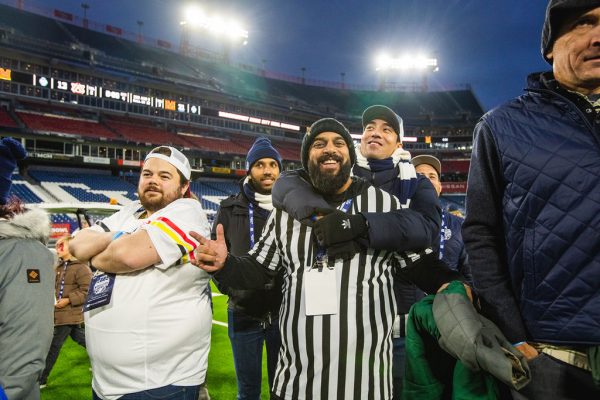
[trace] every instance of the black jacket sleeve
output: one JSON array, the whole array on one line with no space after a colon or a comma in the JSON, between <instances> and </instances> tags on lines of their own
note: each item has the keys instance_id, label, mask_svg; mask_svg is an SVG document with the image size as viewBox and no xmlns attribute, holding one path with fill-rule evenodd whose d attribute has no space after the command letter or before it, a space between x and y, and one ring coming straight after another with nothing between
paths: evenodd
<instances>
[{"instance_id":1,"label":"black jacket sleeve","mask_svg":"<svg viewBox=\"0 0 600 400\"><path fill-rule=\"evenodd\" d=\"M509 341L516 342L525 340L526 332L511 284L505 250L502 206L503 192L505 186L501 169L500 155L490 129L483 119L475 128L473 149L468 179L467 192L466 215L462 230L475 289L482 303L482 312L498 325Z\"/></svg>"},{"instance_id":2,"label":"black jacket sleeve","mask_svg":"<svg viewBox=\"0 0 600 400\"><path fill-rule=\"evenodd\" d=\"M227 287L235 289L264 289L265 285L270 282L277 273L277 271L270 270L266 268L250 255L240 256L234 256L229 254L226 260L224 268L215 274L214 278Z\"/></svg>"},{"instance_id":3,"label":"black jacket sleeve","mask_svg":"<svg viewBox=\"0 0 600 400\"><path fill-rule=\"evenodd\" d=\"M471 285L473 280L471 271L465 247L463 243L463 247L461 249L459 257L458 270L465 278L467 282Z\"/></svg>"},{"instance_id":4,"label":"black jacket sleeve","mask_svg":"<svg viewBox=\"0 0 600 400\"><path fill-rule=\"evenodd\" d=\"M380 250L405 251L417 251L429 247L437 248L441 223L441 206L436 192L430 181L419 173L417 183L417 188L412 198L408 209L401 209L385 213L363 213L369 224L369 247Z\"/></svg>"},{"instance_id":5,"label":"black jacket sleeve","mask_svg":"<svg viewBox=\"0 0 600 400\"><path fill-rule=\"evenodd\" d=\"M467 280L457 271L452 269L444 262L440 260L437 252L430 252L426 254L422 251L418 260L403 268L399 266L395 269L396 274L399 274L401 280L407 280L411 282L424 292L430 294L435 294L443 284L456 280L465 282Z\"/></svg>"},{"instance_id":6,"label":"black jacket sleeve","mask_svg":"<svg viewBox=\"0 0 600 400\"><path fill-rule=\"evenodd\" d=\"M217 212L217 213L212 226L211 233L211 239L216 241L216 229L218 224L222 224L225 229L228 227L229 218L228 217L228 213L224 211L224 210L221 206ZM224 284L215 276L213 276L213 280L216 286L220 292L226 295L230 295L230 292L228 286ZM232 248L226 231L225 233L225 239L228 249Z\"/></svg>"}]
</instances>

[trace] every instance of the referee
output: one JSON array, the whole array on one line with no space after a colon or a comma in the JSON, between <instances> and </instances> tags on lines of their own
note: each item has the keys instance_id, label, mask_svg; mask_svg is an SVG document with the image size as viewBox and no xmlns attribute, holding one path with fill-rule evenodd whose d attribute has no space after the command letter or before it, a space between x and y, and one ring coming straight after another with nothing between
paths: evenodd
<instances>
[{"instance_id":1,"label":"referee","mask_svg":"<svg viewBox=\"0 0 600 400\"><path fill-rule=\"evenodd\" d=\"M327 257L327 250L320 247L311 225L322 214L338 209L348 213L348 219L342 221L343 229L352 230L363 225L351 223L360 212L386 212L399 208L399 202L395 197L370 185L364 180L350 176L350 170L356 158L352 139L347 129L336 120L327 118L315 122L305 137L302 146L303 179L309 184L294 194L302 197L301 190L307 190L306 197L311 198L317 191L322 202L311 216L274 208L259 240L246 256L236 257L228 253L221 226L217 226L217 240L211 241L195 233L190 234L202 243L196 251L197 265L209 272L216 272L219 280L239 288L259 288L282 267L285 278L280 319L282 343L271 399L362 399L390 399L392 395L392 350L391 335L396 306L393 290L393 271L398 255L389 251L378 251L365 247L349 252L346 257Z\"/></svg>"}]
</instances>

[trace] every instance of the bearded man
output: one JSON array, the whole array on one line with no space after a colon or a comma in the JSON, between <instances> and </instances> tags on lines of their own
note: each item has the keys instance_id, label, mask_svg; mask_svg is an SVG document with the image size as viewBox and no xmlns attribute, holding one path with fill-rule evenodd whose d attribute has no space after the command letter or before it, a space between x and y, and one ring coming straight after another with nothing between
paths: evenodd
<instances>
[{"instance_id":1,"label":"bearded man","mask_svg":"<svg viewBox=\"0 0 600 400\"><path fill-rule=\"evenodd\" d=\"M280 323L282 343L270 399L312 399L316 398L373 399L390 399L392 391L392 345L391 336L396 309L393 287L395 272L399 271L398 264L412 270L413 261L420 256L411 258L386 250L376 251L366 246L358 248L344 256L329 256L314 230L314 222L332 210L344 212L349 218L341 220L347 230L352 230L352 216L362 212L388 212L400 207L399 201L391 195L349 174L357 156L348 129L335 119L325 118L315 122L303 140L301 157L303 169L299 174L305 184L296 185L292 197L304 204L299 207L275 207L259 239L246 256L235 256L229 253L222 226L217 226L216 241L191 232L191 236L200 241L194 264L214 274L219 281L238 288L260 288L282 269L284 280ZM436 290L442 282L431 282L430 290ZM437 274L426 274L433 279Z\"/></svg>"},{"instance_id":2,"label":"bearded man","mask_svg":"<svg viewBox=\"0 0 600 400\"><path fill-rule=\"evenodd\" d=\"M199 387L205 380L210 344L212 312L208 274L191 265L197 243L184 233L190 230L199 230L208 236L209 227L205 214L199 202L191 197L190 186L191 167L187 158L174 147L161 146L152 150L145 159L138 186L139 201L131 203L115 214L80 232L70 242L71 253L80 260L87 261L100 272L92 280L84 309L87 349L92 364L93 376L93 399L129 399L164 398L184 400L198 398Z\"/></svg>"}]
</instances>

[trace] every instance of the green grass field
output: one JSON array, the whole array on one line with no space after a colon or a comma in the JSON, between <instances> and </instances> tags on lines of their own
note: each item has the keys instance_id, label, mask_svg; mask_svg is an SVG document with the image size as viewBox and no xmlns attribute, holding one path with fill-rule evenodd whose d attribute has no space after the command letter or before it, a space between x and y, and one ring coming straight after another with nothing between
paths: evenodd
<instances>
[{"instance_id":1,"label":"green grass field","mask_svg":"<svg viewBox=\"0 0 600 400\"><path fill-rule=\"evenodd\" d=\"M90 364L85 349L79 346L69 338L63 347L59 357L48 379L48 386L42 390L41 400L84 400L91 399L91 373L89 369ZM209 356L209 361L207 383L210 395L212 400L236 400L237 389L232 353L226 326L213 324L212 332L211 349ZM213 320L227 323L227 296L215 296L213 300L214 308ZM263 382L261 399L269 399L268 382L266 374L266 353L263 357Z\"/></svg>"}]
</instances>

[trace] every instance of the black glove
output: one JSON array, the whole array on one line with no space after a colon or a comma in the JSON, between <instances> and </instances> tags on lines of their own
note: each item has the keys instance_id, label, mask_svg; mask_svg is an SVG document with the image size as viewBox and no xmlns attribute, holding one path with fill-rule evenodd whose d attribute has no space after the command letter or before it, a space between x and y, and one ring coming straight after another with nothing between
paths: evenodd
<instances>
[{"instance_id":1,"label":"black glove","mask_svg":"<svg viewBox=\"0 0 600 400\"><path fill-rule=\"evenodd\" d=\"M326 249L329 262L333 263L334 259L350 260L357 253L361 250L361 246L354 240L352 240L345 242L331 245Z\"/></svg>"},{"instance_id":2,"label":"black glove","mask_svg":"<svg viewBox=\"0 0 600 400\"><path fill-rule=\"evenodd\" d=\"M350 241L363 235L368 231L368 227L366 219L362 214L348 214L342 211L335 209L316 209L314 213L323 215L320 219L315 222L313 226L313 231L318 241L321 246L328 247L334 244Z\"/></svg>"}]
</instances>

